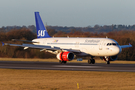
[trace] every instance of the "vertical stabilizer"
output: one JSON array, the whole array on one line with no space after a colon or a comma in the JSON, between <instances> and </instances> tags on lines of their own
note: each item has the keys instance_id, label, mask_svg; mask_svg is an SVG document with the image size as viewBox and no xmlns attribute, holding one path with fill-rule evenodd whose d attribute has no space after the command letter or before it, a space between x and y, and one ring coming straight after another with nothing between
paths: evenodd
<instances>
[{"instance_id":1,"label":"vertical stabilizer","mask_svg":"<svg viewBox=\"0 0 135 90\"><path fill-rule=\"evenodd\" d=\"M39 12L35 12L35 18L36 24L37 34L37 38L49 38L50 37L45 27L39 14Z\"/></svg>"}]
</instances>

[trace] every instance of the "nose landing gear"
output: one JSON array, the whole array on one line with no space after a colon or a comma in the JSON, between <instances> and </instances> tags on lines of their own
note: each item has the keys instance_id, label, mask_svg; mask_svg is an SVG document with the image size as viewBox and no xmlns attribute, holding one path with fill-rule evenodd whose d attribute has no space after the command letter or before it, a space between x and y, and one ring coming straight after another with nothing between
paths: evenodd
<instances>
[{"instance_id":1,"label":"nose landing gear","mask_svg":"<svg viewBox=\"0 0 135 90\"><path fill-rule=\"evenodd\" d=\"M103 56L104 61L106 61L106 64L110 64L109 57L105 56L104 58Z\"/></svg>"},{"instance_id":2,"label":"nose landing gear","mask_svg":"<svg viewBox=\"0 0 135 90\"><path fill-rule=\"evenodd\" d=\"M110 64L110 61L106 61L106 64Z\"/></svg>"}]
</instances>

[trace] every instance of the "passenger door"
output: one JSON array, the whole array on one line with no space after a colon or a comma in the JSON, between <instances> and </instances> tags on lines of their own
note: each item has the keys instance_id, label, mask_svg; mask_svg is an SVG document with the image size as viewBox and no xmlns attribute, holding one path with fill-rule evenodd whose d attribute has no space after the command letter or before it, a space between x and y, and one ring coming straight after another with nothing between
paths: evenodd
<instances>
[{"instance_id":1,"label":"passenger door","mask_svg":"<svg viewBox=\"0 0 135 90\"><path fill-rule=\"evenodd\" d=\"M99 44L99 50L102 50L103 48L104 41L101 41Z\"/></svg>"}]
</instances>

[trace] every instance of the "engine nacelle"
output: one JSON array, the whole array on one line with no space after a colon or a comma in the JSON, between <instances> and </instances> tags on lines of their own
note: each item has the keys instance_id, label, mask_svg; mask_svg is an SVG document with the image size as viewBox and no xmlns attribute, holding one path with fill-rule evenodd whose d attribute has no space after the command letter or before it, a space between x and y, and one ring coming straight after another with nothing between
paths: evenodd
<instances>
[{"instance_id":1,"label":"engine nacelle","mask_svg":"<svg viewBox=\"0 0 135 90\"><path fill-rule=\"evenodd\" d=\"M109 56L108 59L109 61L113 61L117 60L118 55L117 57L117 55L113 56ZM105 57L103 57L103 60L106 61Z\"/></svg>"},{"instance_id":2,"label":"engine nacelle","mask_svg":"<svg viewBox=\"0 0 135 90\"><path fill-rule=\"evenodd\" d=\"M74 54L72 52L66 51L68 52L61 52L58 54L57 55L57 59L61 60L62 61L70 61L74 59Z\"/></svg>"},{"instance_id":3,"label":"engine nacelle","mask_svg":"<svg viewBox=\"0 0 135 90\"><path fill-rule=\"evenodd\" d=\"M113 61L117 60L117 56L118 57L116 54L115 56L111 56L109 57L109 61Z\"/></svg>"}]
</instances>

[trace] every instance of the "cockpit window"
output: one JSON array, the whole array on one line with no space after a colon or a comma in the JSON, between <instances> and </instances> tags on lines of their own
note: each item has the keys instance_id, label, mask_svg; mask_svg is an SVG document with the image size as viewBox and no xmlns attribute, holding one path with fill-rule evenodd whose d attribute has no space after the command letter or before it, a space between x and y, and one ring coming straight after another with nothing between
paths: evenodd
<instances>
[{"instance_id":1,"label":"cockpit window","mask_svg":"<svg viewBox=\"0 0 135 90\"><path fill-rule=\"evenodd\" d=\"M115 43L111 43L115 46L118 44Z\"/></svg>"},{"instance_id":2,"label":"cockpit window","mask_svg":"<svg viewBox=\"0 0 135 90\"><path fill-rule=\"evenodd\" d=\"M107 46L117 46L117 44L115 43L107 43Z\"/></svg>"}]
</instances>

